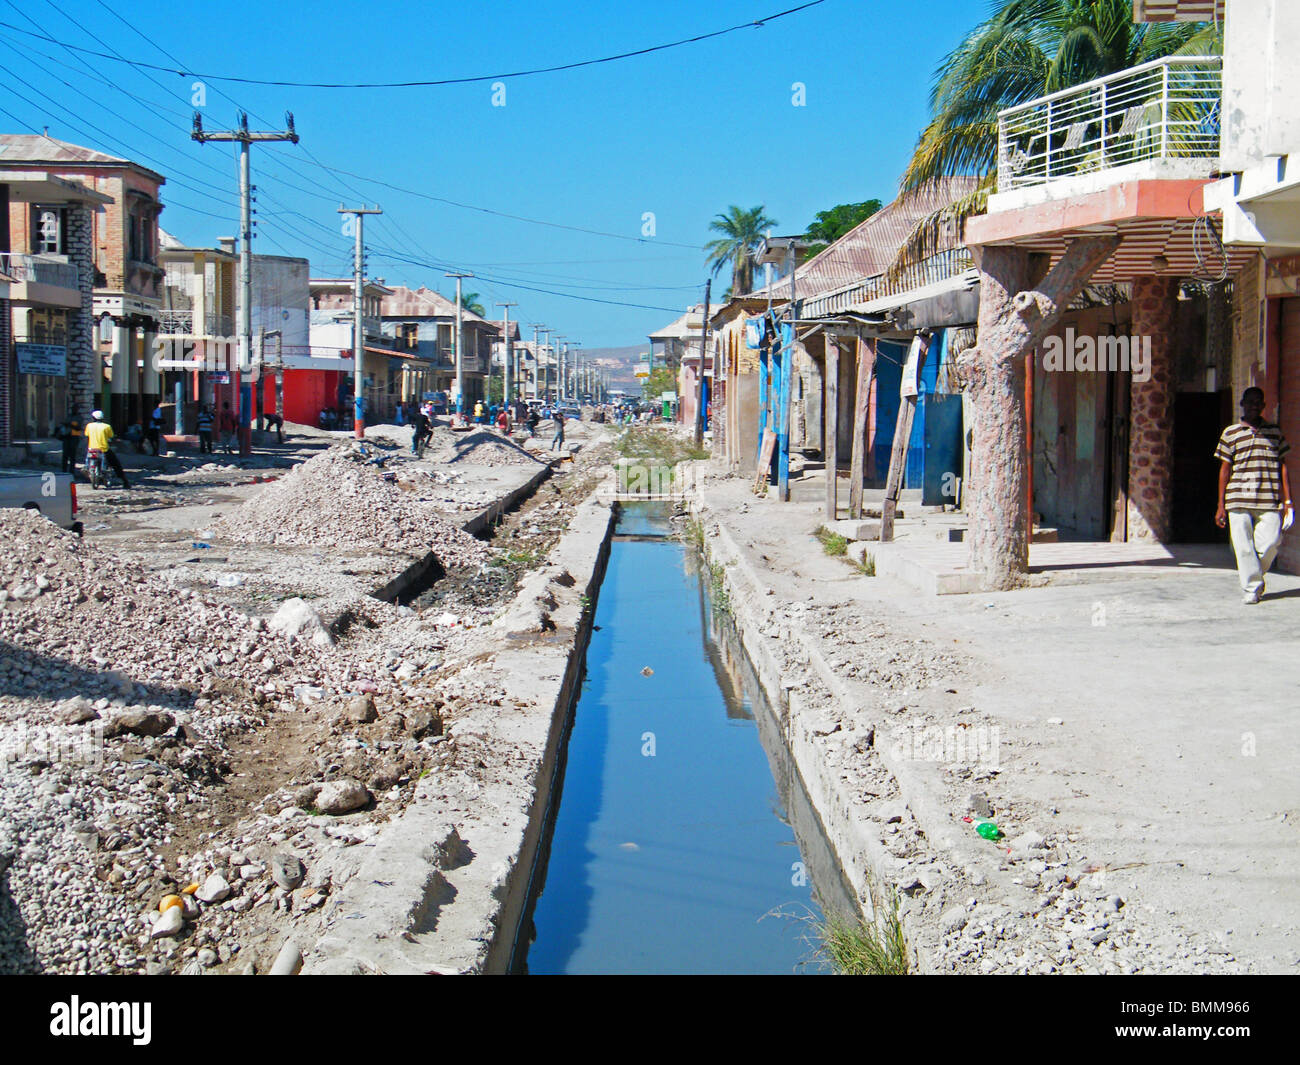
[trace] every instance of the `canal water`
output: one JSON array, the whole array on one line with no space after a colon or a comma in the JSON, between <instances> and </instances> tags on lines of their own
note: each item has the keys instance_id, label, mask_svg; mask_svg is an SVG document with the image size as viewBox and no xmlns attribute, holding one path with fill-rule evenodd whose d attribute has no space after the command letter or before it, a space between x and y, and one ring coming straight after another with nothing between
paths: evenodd
<instances>
[{"instance_id":1,"label":"canal water","mask_svg":"<svg viewBox=\"0 0 1300 1065\"><path fill-rule=\"evenodd\" d=\"M516 942L512 970L533 973L788 973L828 971L817 955L814 927L827 908L853 913L851 896L782 743L779 722L768 706L723 612L715 610L695 553L672 536L665 504L623 504L596 610L583 683L577 699L526 913Z\"/></svg>"}]
</instances>

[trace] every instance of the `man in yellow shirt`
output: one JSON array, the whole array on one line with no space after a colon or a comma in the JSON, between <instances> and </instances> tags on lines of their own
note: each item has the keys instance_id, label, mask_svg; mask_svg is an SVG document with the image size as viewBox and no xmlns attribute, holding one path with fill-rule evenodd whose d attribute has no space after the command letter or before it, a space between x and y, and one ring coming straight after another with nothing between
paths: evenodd
<instances>
[{"instance_id":1,"label":"man in yellow shirt","mask_svg":"<svg viewBox=\"0 0 1300 1065\"><path fill-rule=\"evenodd\" d=\"M92 419L85 429L88 451L96 450L103 453L106 463L113 468L122 482L123 488L131 488L119 460L111 448L111 442L114 436L112 428L104 419L103 412L95 409L92 413Z\"/></svg>"}]
</instances>

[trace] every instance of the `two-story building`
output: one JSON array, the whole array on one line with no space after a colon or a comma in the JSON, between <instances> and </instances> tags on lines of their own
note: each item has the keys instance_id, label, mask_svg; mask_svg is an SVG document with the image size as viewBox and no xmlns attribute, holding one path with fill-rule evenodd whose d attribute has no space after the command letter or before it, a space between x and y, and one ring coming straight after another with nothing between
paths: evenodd
<instances>
[{"instance_id":1,"label":"two-story building","mask_svg":"<svg viewBox=\"0 0 1300 1065\"><path fill-rule=\"evenodd\" d=\"M0 289L0 435L0 447L19 439L48 436L59 422L73 413L84 419L99 400L97 390L103 377L95 354L93 229L95 214L112 200L78 182L35 170L6 171L0 162Z\"/></svg>"},{"instance_id":2,"label":"two-story building","mask_svg":"<svg viewBox=\"0 0 1300 1065\"><path fill-rule=\"evenodd\" d=\"M410 353L421 361L421 376L409 383L407 398L414 398L425 390L453 392L456 375L456 333L457 311L453 301L424 286L414 290L396 285L383 300L380 309L383 333L392 339L398 351ZM462 308L460 317L464 334L464 349L461 370L465 383L465 401L470 407L484 396L493 346L500 338L502 326Z\"/></svg>"},{"instance_id":3,"label":"two-story building","mask_svg":"<svg viewBox=\"0 0 1300 1065\"><path fill-rule=\"evenodd\" d=\"M160 397L160 380L150 358L157 332L164 273L158 262L158 219L163 207L159 196L165 177L139 164L42 135L0 134L0 168L11 171L40 172L75 182L109 199L91 217L91 246L94 260L93 311L97 324L96 349L103 359L104 377L96 399L119 429L146 417Z\"/></svg>"}]
</instances>

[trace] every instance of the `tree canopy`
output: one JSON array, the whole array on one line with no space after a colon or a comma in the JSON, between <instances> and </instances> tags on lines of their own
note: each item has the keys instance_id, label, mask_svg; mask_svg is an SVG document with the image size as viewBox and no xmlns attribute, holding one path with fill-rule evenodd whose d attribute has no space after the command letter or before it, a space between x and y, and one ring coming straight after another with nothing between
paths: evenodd
<instances>
[{"instance_id":1,"label":"tree canopy","mask_svg":"<svg viewBox=\"0 0 1300 1065\"><path fill-rule=\"evenodd\" d=\"M776 221L766 216L764 205L759 205L746 210L732 204L725 213L719 213L708 227L723 236L706 244L704 250L709 253L707 263L715 277L725 264L732 268L731 292L738 296L752 291L755 255L767 230L777 225Z\"/></svg>"}]
</instances>

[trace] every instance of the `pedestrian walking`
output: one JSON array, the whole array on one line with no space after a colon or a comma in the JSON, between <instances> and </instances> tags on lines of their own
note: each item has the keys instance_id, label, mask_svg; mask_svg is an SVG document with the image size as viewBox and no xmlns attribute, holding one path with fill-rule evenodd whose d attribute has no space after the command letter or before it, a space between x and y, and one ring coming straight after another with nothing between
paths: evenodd
<instances>
[{"instance_id":1,"label":"pedestrian walking","mask_svg":"<svg viewBox=\"0 0 1300 1065\"><path fill-rule=\"evenodd\" d=\"M212 454L213 450L213 442L212 433L214 421L214 417L210 408L205 404L200 406L196 419L200 453Z\"/></svg>"},{"instance_id":2,"label":"pedestrian walking","mask_svg":"<svg viewBox=\"0 0 1300 1065\"><path fill-rule=\"evenodd\" d=\"M263 417L264 426L268 429L273 427L277 435L277 442L282 444L284 440L283 431L284 417L275 413L266 413Z\"/></svg>"},{"instance_id":3,"label":"pedestrian walking","mask_svg":"<svg viewBox=\"0 0 1300 1065\"><path fill-rule=\"evenodd\" d=\"M236 416L230 408L230 402L223 402L223 408L219 417L218 426L220 434L221 446L228 455L234 453L236 443L237 421Z\"/></svg>"},{"instance_id":4,"label":"pedestrian walking","mask_svg":"<svg viewBox=\"0 0 1300 1065\"><path fill-rule=\"evenodd\" d=\"M154 455L159 456L163 423L163 411L161 403L155 406L151 414L146 436L153 449Z\"/></svg>"},{"instance_id":5,"label":"pedestrian walking","mask_svg":"<svg viewBox=\"0 0 1300 1065\"><path fill-rule=\"evenodd\" d=\"M55 438L59 440L62 448L61 467L63 473L75 473L78 451L83 431L83 425L80 417L74 413L64 420L55 430Z\"/></svg>"},{"instance_id":6,"label":"pedestrian walking","mask_svg":"<svg viewBox=\"0 0 1300 1065\"><path fill-rule=\"evenodd\" d=\"M432 428L430 420L423 410L417 408L413 413L411 418L412 434L411 452L418 457L422 457L423 451L432 434Z\"/></svg>"},{"instance_id":7,"label":"pedestrian walking","mask_svg":"<svg viewBox=\"0 0 1300 1065\"><path fill-rule=\"evenodd\" d=\"M1263 390L1251 386L1241 396L1242 420L1223 430L1214 454L1221 462L1218 486L1218 506L1215 517L1218 527L1228 526L1236 559L1244 604L1257 604L1265 590L1265 578L1280 545L1283 534L1295 520L1288 473L1284 458L1290 448L1277 425L1262 419L1265 402Z\"/></svg>"},{"instance_id":8,"label":"pedestrian walking","mask_svg":"<svg viewBox=\"0 0 1300 1065\"><path fill-rule=\"evenodd\" d=\"M503 435L509 435L510 429L510 422L508 412L503 408L498 414L496 418L496 426Z\"/></svg>"},{"instance_id":9,"label":"pedestrian walking","mask_svg":"<svg viewBox=\"0 0 1300 1065\"><path fill-rule=\"evenodd\" d=\"M551 450L563 449L565 442L564 432L565 420L564 414L557 409L554 414L554 420L556 429L551 446Z\"/></svg>"}]
</instances>

